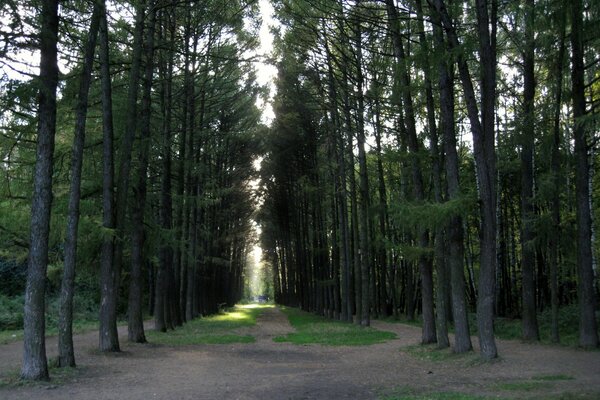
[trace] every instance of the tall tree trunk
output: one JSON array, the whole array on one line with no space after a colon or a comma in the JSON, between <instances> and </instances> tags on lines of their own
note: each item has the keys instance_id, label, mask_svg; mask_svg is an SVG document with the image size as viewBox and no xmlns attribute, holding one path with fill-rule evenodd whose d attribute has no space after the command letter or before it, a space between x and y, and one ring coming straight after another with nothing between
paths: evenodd
<instances>
[{"instance_id":1,"label":"tall tree trunk","mask_svg":"<svg viewBox=\"0 0 600 400\"><path fill-rule=\"evenodd\" d=\"M535 252L533 246L535 235L533 229L534 218L533 199L534 171L533 167L535 123L534 105L535 95L534 55L535 45L534 36L535 0L527 0L525 6L525 47L523 55L523 76L524 80L523 91L523 115L521 161L521 216L522 231L521 238L522 258L521 262L522 270L522 301L523 305L522 326L522 339L530 341L539 341L539 332L537 320L537 314L534 273L535 269Z\"/></svg>"},{"instance_id":2,"label":"tall tree trunk","mask_svg":"<svg viewBox=\"0 0 600 400\"><path fill-rule=\"evenodd\" d=\"M163 143L162 154L163 166L161 182L161 199L160 222L163 229L168 232L172 229L172 215L173 211L171 190L172 186L171 179L171 169L172 113L172 100L173 66L175 34L176 24L173 8L167 17L168 25L169 41L170 45L166 65L161 67L164 71L162 84L164 117L163 128ZM160 253L160 262L164 263L169 276L169 307L171 311L172 321L175 326L182 326L182 321L179 304L180 278L180 268L174 263L173 256L173 247L169 244L162 247Z\"/></svg>"},{"instance_id":3,"label":"tall tree trunk","mask_svg":"<svg viewBox=\"0 0 600 400\"><path fill-rule=\"evenodd\" d=\"M186 135L187 143L181 144L187 148L183 154L187 157L182 160L183 165L180 170L184 173L185 186L187 194L184 205L184 228L182 234L182 240L184 243L184 250L182 256L182 262L186 270L187 280L185 290L185 317L186 321L190 321L196 317L193 308L193 290L196 280L196 255L197 249L196 242L196 233L197 207L194 206L196 195L192 180L194 145L194 140L196 104L195 100L196 96L195 83L191 71L186 70L186 76L183 78L187 78L185 92L186 96L187 122L187 133ZM194 34L193 39L192 50L189 61L191 69L195 68L196 60L196 53L198 42L198 36Z\"/></svg>"},{"instance_id":4,"label":"tall tree trunk","mask_svg":"<svg viewBox=\"0 0 600 400\"><path fill-rule=\"evenodd\" d=\"M88 97L94 59L94 55L100 22L100 7L97 0L94 5L87 41L84 52L84 61L76 108L76 121L72 151L71 180L65 242L64 268L61 284L59 316L58 326L59 330L58 347L58 367L75 367L75 359L72 334L74 285L77 248L77 237L79 217L79 209L81 193L81 181L86 121L88 105Z\"/></svg>"},{"instance_id":5,"label":"tall tree trunk","mask_svg":"<svg viewBox=\"0 0 600 400\"><path fill-rule=\"evenodd\" d=\"M56 91L58 83L57 47L58 37L58 0L43 0L41 12L40 45L40 69L39 82L37 142L32 201L30 232L30 243L24 311L24 350L21 378L32 380L44 380L49 379L45 345L45 301L46 275L48 260L48 249L52 200L52 187L53 157L56 127Z\"/></svg>"},{"instance_id":6,"label":"tall tree trunk","mask_svg":"<svg viewBox=\"0 0 600 400\"><path fill-rule=\"evenodd\" d=\"M112 86L110 74L108 29L105 4L104 0L100 0L101 9L99 42L100 46L99 58L100 62L102 101L103 143L103 193L102 204L103 210L102 225L104 230L113 232L115 225L114 202L114 138L112 104ZM103 238L101 252L101 299L110 302L114 297L113 293L114 289L112 282L114 251L114 236L106 234ZM103 304L104 311L100 310L100 331L106 334L100 333L101 348L111 349L111 338L114 338L114 333L109 323L110 309L108 304ZM116 348L118 351L118 340Z\"/></svg>"},{"instance_id":7,"label":"tall tree trunk","mask_svg":"<svg viewBox=\"0 0 600 400\"><path fill-rule=\"evenodd\" d=\"M440 225L435 231L435 243L434 247L436 274L437 272L436 289L437 293L435 297L436 305L436 337L438 348L444 348L449 347L447 312L447 302L450 296L448 283L449 277L449 273L446 262L446 254L444 232L444 228ZM424 60L423 67L425 82L426 110L427 110L427 125L429 132L434 198L436 202L440 204L443 202L442 193L442 172L435 114L435 106L433 96L431 73L428 60ZM415 2L416 7L419 36L419 41L424 55L430 54L429 45L425 36L424 20L421 0Z\"/></svg>"},{"instance_id":8,"label":"tall tree trunk","mask_svg":"<svg viewBox=\"0 0 600 400\"><path fill-rule=\"evenodd\" d=\"M595 312L595 300L592 243L592 224L589 198L590 194L590 167L589 158L588 129L583 119L586 115L586 107L584 75L583 20L582 0L573 0L571 4L572 30L571 35L572 91L576 169L576 185L577 245L578 297L580 317L579 336L579 346L591 348L598 346L598 333Z\"/></svg>"},{"instance_id":9,"label":"tall tree trunk","mask_svg":"<svg viewBox=\"0 0 600 400\"><path fill-rule=\"evenodd\" d=\"M360 254L362 293L362 312L360 322L361 326L370 326L370 284L371 264L372 264L370 247L369 228L369 210L370 204L369 187L365 146L364 111L363 80L362 69L362 30L359 19L355 26L357 61L357 95L358 99L357 120L357 138L359 170L360 212L359 236L360 244ZM359 3L357 0L357 7Z\"/></svg>"},{"instance_id":10,"label":"tall tree trunk","mask_svg":"<svg viewBox=\"0 0 600 400\"><path fill-rule=\"evenodd\" d=\"M454 352L461 353L472 350L468 321L467 306L465 295L463 222L461 217L458 215L453 217L447 227L449 256L447 260L450 274L452 309L455 332ZM441 128L443 132L443 139L445 156L446 176L449 200L454 201L460 200L459 163L456 139L454 109L454 86L452 62L440 57L438 66L439 72L440 106ZM434 33L436 44L436 50L438 54L448 54L443 36L443 32L439 22L439 16L433 12Z\"/></svg>"},{"instance_id":11,"label":"tall tree trunk","mask_svg":"<svg viewBox=\"0 0 600 400\"><path fill-rule=\"evenodd\" d=\"M142 47L143 20L146 7L145 1L141 1L137 6L133 46L133 57L129 80L126 127L122 143L120 155L115 208L115 221L116 239L114 243L114 253L112 265L103 265L101 272L101 292L100 325L99 333L100 337L99 351L120 351L117 328L117 305L120 276L123 260L123 241L126 222L126 212L130 178L131 156L137 123L137 104Z\"/></svg>"},{"instance_id":12,"label":"tall tree trunk","mask_svg":"<svg viewBox=\"0 0 600 400\"><path fill-rule=\"evenodd\" d=\"M410 80L406 58L399 27L399 16L393 0L386 0L386 5L389 25L393 41L394 53L398 66L399 79L402 93L402 101L405 111L405 116L404 120L407 134L407 143L412 154L411 163L414 197L419 203L425 200L423 177L419 157L420 148L417 136L415 115L411 91ZM433 308L433 286L432 263L430 258L423 255L419 257L419 267L421 278L422 315L423 317L422 338L422 344L433 343L437 340L435 319ZM429 234L427 229L420 228L418 234L418 244L421 249L429 247Z\"/></svg>"},{"instance_id":13,"label":"tall tree trunk","mask_svg":"<svg viewBox=\"0 0 600 400\"><path fill-rule=\"evenodd\" d=\"M496 175L495 141L494 126L495 104L495 27L490 34L490 22L487 0L476 0L477 21L481 75L481 122L479 118L479 111L469 69L464 55L458 52L458 66L465 96L465 100L472 133L480 202L480 227L481 231L480 252L480 268L477 303L477 317L481 356L489 360L498 356L493 332L496 259ZM443 0L432 0L446 30L451 48L457 50L460 46L456 32ZM492 25L495 26L496 22L492 17Z\"/></svg>"},{"instance_id":14,"label":"tall tree trunk","mask_svg":"<svg viewBox=\"0 0 600 400\"><path fill-rule=\"evenodd\" d=\"M560 119L562 104L563 66L565 56L566 40L566 13L563 5L559 11L560 27L559 49L556 60L554 75L556 77L555 88L554 109L553 140L551 163L553 183L552 205L551 203L553 228L550 238L550 275L551 309L552 318L551 327L551 341L557 344L560 340L558 316L559 318L558 277L560 242L561 231L560 226L560 183L561 169L560 148L562 140L561 136Z\"/></svg>"},{"instance_id":15,"label":"tall tree trunk","mask_svg":"<svg viewBox=\"0 0 600 400\"><path fill-rule=\"evenodd\" d=\"M341 257L341 320L352 322L352 304L353 300L350 296L351 261L350 246L350 234L348 225L347 188L347 181L346 177L347 173L346 160L344 153L343 131L341 126L337 103L338 98L329 47L326 41L329 93L333 123L334 144L338 169L337 174L334 173L336 179L335 184L336 200L338 204L337 208L341 247L340 251Z\"/></svg>"},{"instance_id":16,"label":"tall tree trunk","mask_svg":"<svg viewBox=\"0 0 600 400\"><path fill-rule=\"evenodd\" d=\"M362 318L362 281L360 257L358 204L357 197L354 157L353 148L352 121L349 102L349 87L347 73L344 73L344 114L346 129L346 142L345 149L347 154L348 166L348 173L350 192L349 191L350 201L350 229L352 248L352 270L354 289L355 323L360 325Z\"/></svg>"},{"instance_id":17,"label":"tall tree trunk","mask_svg":"<svg viewBox=\"0 0 600 400\"><path fill-rule=\"evenodd\" d=\"M128 337L130 341L142 343L146 341L143 324L142 301L142 270L144 263L144 220L147 192L147 171L149 159L151 128L150 124L152 79L154 66L154 38L156 15L155 0L151 0L148 5L148 19L146 29L146 36L144 48L145 58L145 63L140 129L140 136L139 161L137 173L137 184L134 190L135 203L132 208L132 259L128 306ZM161 313L155 304L155 316ZM160 297L161 293L157 290L154 298ZM157 282L160 277L160 266L157 275Z\"/></svg>"}]
</instances>

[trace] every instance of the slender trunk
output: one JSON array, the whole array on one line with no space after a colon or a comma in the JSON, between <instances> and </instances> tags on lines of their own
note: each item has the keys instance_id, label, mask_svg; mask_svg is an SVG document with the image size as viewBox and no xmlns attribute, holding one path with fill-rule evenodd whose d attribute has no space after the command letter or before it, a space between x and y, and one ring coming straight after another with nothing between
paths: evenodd
<instances>
[{"instance_id":1,"label":"slender trunk","mask_svg":"<svg viewBox=\"0 0 600 400\"><path fill-rule=\"evenodd\" d=\"M187 277L186 286L183 290L185 293L185 317L186 321L190 321L197 316L193 314L193 288L196 281L196 241L195 237L196 217L196 209L193 205L195 198L194 188L192 184L192 171L194 147L195 113L195 105L196 91L192 72L188 69L195 68L196 62L196 53L198 42L198 36L194 35L188 68L185 73L186 85L185 92L186 96L185 100L187 113L187 133L181 139L187 139L187 144L184 140L179 147L185 147L185 151L181 154L182 160L182 164L180 168L183 178L181 178L185 186L185 192L182 201L184 201L184 226L182 232L183 251L182 254L182 268L185 268Z\"/></svg>"},{"instance_id":2,"label":"slender trunk","mask_svg":"<svg viewBox=\"0 0 600 400\"><path fill-rule=\"evenodd\" d=\"M145 56L145 66L143 86L143 91L140 127L140 138L139 161L137 173L137 184L134 190L135 203L132 207L132 259L128 306L128 337L130 341L142 343L146 341L143 324L142 305L142 268L144 264L144 220L147 192L147 173L149 158L151 129L150 124L152 76L153 72L154 38L156 11L154 9L155 2L151 0L148 6L148 18L144 50ZM160 292L156 291L156 298L160 296ZM155 305L155 315L159 314ZM157 279L161 276L157 273Z\"/></svg>"},{"instance_id":3,"label":"slender trunk","mask_svg":"<svg viewBox=\"0 0 600 400\"><path fill-rule=\"evenodd\" d=\"M354 280L354 303L356 312L355 319L355 324L360 324L362 319L362 285L360 257L358 215L358 206L356 188L356 183L354 159L353 148L352 121L350 111L347 75L345 75L344 90L344 116L346 123L346 131L347 141L345 148L347 154L348 166L348 176L349 180L351 209L350 211L351 215L350 226L352 241L352 272Z\"/></svg>"},{"instance_id":4,"label":"slender trunk","mask_svg":"<svg viewBox=\"0 0 600 400\"><path fill-rule=\"evenodd\" d=\"M469 69L465 56L458 52L458 66L465 96L465 100L472 133L480 201L480 227L481 231L480 252L480 268L477 303L478 328L481 356L489 360L498 356L493 331L496 258L496 171L494 121L495 109L495 29L490 32L487 0L476 0L477 22L479 37L479 46L481 74L481 99L482 119L479 121L479 110ZM441 20L448 36L450 48L456 51L460 46L456 32L443 0L432 0L436 10L440 14ZM492 18L493 27L497 21Z\"/></svg>"},{"instance_id":5,"label":"slender trunk","mask_svg":"<svg viewBox=\"0 0 600 400\"><path fill-rule=\"evenodd\" d=\"M369 189L365 144L364 113L363 78L362 71L362 29L358 20L355 27L356 40L357 64L358 77L357 75L357 94L358 100L357 119L357 138L359 170L360 213L359 211L360 222L359 229L360 251L362 306L361 304L362 312L360 322L361 326L370 326L370 292L371 256L369 234L369 208L370 204Z\"/></svg>"},{"instance_id":6,"label":"slender trunk","mask_svg":"<svg viewBox=\"0 0 600 400\"><path fill-rule=\"evenodd\" d=\"M539 332L537 320L534 273L535 269L535 251L532 243L535 238L533 227L534 219L533 198L534 172L533 168L534 148L535 120L534 108L535 92L534 57L535 44L534 39L534 0L527 0L525 6L525 48L523 56L523 76L524 80L523 91L523 116L521 162L521 219L522 229L521 240L522 258L521 262L522 270L522 339L530 341L539 341Z\"/></svg>"},{"instance_id":7,"label":"slender trunk","mask_svg":"<svg viewBox=\"0 0 600 400\"><path fill-rule=\"evenodd\" d=\"M99 55L100 63L102 99L103 143L103 197L102 201L103 213L102 225L104 230L113 232L115 226L114 203L114 138L112 104L112 85L110 75L108 30L105 4L104 0L100 0L101 9L99 42L100 48ZM112 276L114 255L114 236L106 234L103 238L101 252L101 297L106 303L115 299L113 293ZM102 304L104 310L100 310L100 332L106 332L100 335L101 348L110 349L111 344L110 337L114 338L113 332L110 328L108 319L110 310L107 304ZM118 340L116 346L113 350L118 350Z\"/></svg>"},{"instance_id":8,"label":"slender trunk","mask_svg":"<svg viewBox=\"0 0 600 400\"><path fill-rule=\"evenodd\" d=\"M170 44L166 69L166 76L163 77L163 103L164 107L163 144L162 154L163 166L161 188L161 203L160 220L162 228L166 231L172 230L172 215L173 211L171 190L172 186L171 179L171 169L172 113L172 97L173 67L175 32L175 17L172 10L168 17L169 21L169 42ZM168 297L173 323L176 327L182 325L182 321L179 304L180 278L180 269L173 259L173 249L171 245L161 247L160 259L166 266L167 271L169 271L170 288Z\"/></svg>"},{"instance_id":9,"label":"slender trunk","mask_svg":"<svg viewBox=\"0 0 600 400\"><path fill-rule=\"evenodd\" d=\"M389 274L389 265L388 254L385 243L388 238L388 215L387 192L384 174L382 155L382 146L381 139L383 128L381 121L381 105L377 97L374 104L375 118L375 135L377 163L378 188L379 198L379 228L382 239L379 244L379 262L381 266L380 271L379 291L380 295L379 308L380 306L380 315L387 317L389 314L388 306L389 302L388 289L388 283L387 278Z\"/></svg>"},{"instance_id":10,"label":"slender trunk","mask_svg":"<svg viewBox=\"0 0 600 400\"><path fill-rule=\"evenodd\" d=\"M419 203L425 200L423 177L419 157L420 148L416 130L416 121L411 90L411 85L406 58L399 27L399 16L393 0L386 0L388 19L394 47L394 53L398 66L398 72L402 95L402 101L405 111L405 116L404 120L407 134L407 141L409 149L412 154L411 162L414 196ZM436 327L433 306L433 282L432 263L430 258L423 255L419 257L419 267L421 279L422 314L423 318L422 339L423 344L437 342ZM427 230L420 228L418 234L418 244L421 249L429 247L429 234Z\"/></svg>"},{"instance_id":11,"label":"slender trunk","mask_svg":"<svg viewBox=\"0 0 600 400\"><path fill-rule=\"evenodd\" d=\"M126 221L126 211L130 178L131 156L137 123L137 100L142 48L143 21L145 9L145 4L142 0L137 7L133 46L133 55L128 92L127 115L126 126L121 148L115 207L115 221L116 239L114 243L113 265L102 265L106 268L101 271L101 292L100 325L99 333L100 337L99 351L120 351L117 328L117 311L118 291L123 260L123 250Z\"/></svg>"},{"instance_id":12,"label":"slender trunk","mask_svg":"<svg viewBox=\"0 0 600 400\"><path fill-rule=\"evenodd\" d=\"M559 320L558 275L559 261L560 239L561 234L560 225L560 180L561 170L560 147L562 139L561 137L560 118L562 102L563 68L566 44L566 13L564 9L560 9L560 30L559 49L556 60L554 77L556 77L555 88L553 138L552 156L551 163L553 183L552 210L553 231L550 237L550 275L551 309L552 318L551 327L551 341L557 344L560 340L559 329Z\"/></svg>"},{"instance_id":13,"label":"slender trunk","mask_svg":"<svg viewBox=\"0 0 600 400\"><path fill-rule=\"evenodd\" d=\"M99 29L100 14L101 10L97 1L94 5L84 56L84 61L76 108L76 120L71 165L71 184L69 196L69 201L65 242L65 250L63 275L61 284L59 318L58 325L59 330L58 347L58 367L76 367L72 333L74 284L77 248L77 237L79 217L79 209L81 193L81 181L86 120L88 105L88 97L93 65L95 48Z\"/></svg>"},{"instance_id":14,"label":"slender trunk","mask_svg":"<svg viewBox=\"0 0 600 400\"><path fill-rule=\"evenodd\" d=\"M79 92L76 109L75 130L71 160L71 188L69 192L69 208L67 218L67 225L65 241L65 256L63 274L60 290L60 304L58 324L58 367L75 367L75 352L73 348L73 297L75 278L75 268L77 256L77 232L79 224L79 204L81 196L81 173L83 162L83 148L85 141L85 124L87 115L89 90L92 77L92 70L94 62L94 54L100 21L100 8L96 2L92 15L85 51L83 69L79 86Z\"/></svg>"},{"instance_id":15,"label":"slender trunk","mask_svg":"<svg viewBox=\"0 0 600 400\"><path fill-rule=\"evenodd\" d=\"M438 348L444 348L449 347L447 312L447 301L450 295L448 292L449 287L447 284L449 277L449 273L446 262L446 254L444 232L443 226L439 226L435 231L435 243L434 247L436 272L437 274L436 287L437 295L435 296L436 304L436 337ZM427 124L429 132L434 198L436 202L440 204L443 202L442 193L442 172L438 142L438 135L435 114L435 109L432 86L431 73L428 60L424 60L423 67L425 82L425 87L427 118ZM426 39L424 29L422 4L421 0L416 0L417 21L419 34L419 40L423 54L430 54L429 44Z\"/></svg>"},{"instance_id":16,"label":"slender trunk","mask_svg":"<svg viewBox=\"0 0 600 400\"><path fill-rule=\"evenodd\" d=\"M574 0L571 2L572 22L571 42L572 50L571 55L572 61L572 94L573 108L576 173L577 257L578 285L577 290L580 316L579 333L579 346L589 348L598 346L598 332L595 311L595 300L592 243L592 222L589 198L590 194L590 166L589 159L588 128L583 120L586 115L586 106L584 76L583 19L582 0Z\"/></svg>"},{"instance_id":17,"label":"slender trunk","mask_svg":"<svg viewBox=\"0 0 600 400\"><path fill-rule=\"evenodd\" d=\"M45 345L45 302L46 274L48 262L48 248L52 199L52 187L53 157L56 127L56 91L58 83L57 47L58 37L58 0L44 0L42 4L40 38L40 89L38 97L38 119L36 157L33 187L30 232L30 243L24 311L24 350L21 378L31 380L44 380L49 379Z\"/></svg>"},{"instance_id":18,"label":"slender trunk","mask_svg":"<svg viewBox=\"0 0 600 400\"><path fill-rule=\"evenodd\" d=\"M340 251L341 257L341 319L344 321L352 321L352 299L350 296L350 270L351 266L350 243L350 234L348 226L347 194L347 181L346 176L347 172L346 161L344 150L343 136L337 104L338 98L329 48L326 42L327 59L328 63L328 82L334 133L334 141L335 153L337 154L338 168L337 175L334 171L335 179L335 186L336 200L338 204L337 208L341 247Z\"/></svg>"}]
</instances>

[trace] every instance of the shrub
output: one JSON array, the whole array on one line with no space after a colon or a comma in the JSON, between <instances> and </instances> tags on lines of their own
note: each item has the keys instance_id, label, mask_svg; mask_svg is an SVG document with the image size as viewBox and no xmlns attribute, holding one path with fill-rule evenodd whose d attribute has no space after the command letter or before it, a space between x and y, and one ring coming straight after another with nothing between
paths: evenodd
<instances>
[{"instance_id":1,"label":"shrub","mask_svg":"<svg viewBox=\"0 0 600 400\"><path fill-rule=\"evenodd\" d=\"M23 296L15 297L11 297L0 295L0 330L14 330L23 328Z\"/></svg>"}]
</instances>

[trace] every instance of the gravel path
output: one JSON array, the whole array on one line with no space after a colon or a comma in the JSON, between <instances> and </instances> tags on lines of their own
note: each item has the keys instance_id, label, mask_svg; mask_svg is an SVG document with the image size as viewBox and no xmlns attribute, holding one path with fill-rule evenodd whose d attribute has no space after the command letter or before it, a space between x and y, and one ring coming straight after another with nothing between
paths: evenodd
<instances>
[{"instance_id":1,"label":"gravel path","mask_svg":"<svg viewBox=\"0 0 600 400\"><path fill-rule=\"evenodd\" d=\"M492 363L477 362L476 356L457 357L441 362L422 361L409 354L405 347L419 343L420 329L411 326L374 321L375 328L397 332L398 339L372 346L350 347L299 346L287 343L273 343L272 337L293 331L285 316L277 308L268 308L262 313L256 326L243 331L258 338L254 344L202 345L177 347L129 344L123 339L123 352L118 354L100 354L96 351L97 333L81 334L75 339L79 370L63 382L0 388L0 400L43 399L83 399L258 399L376 399L379 393L391 393L398 389L412 388L416 391L458 391L468 393L499 394L497 385L502 382L512 382L542 375L567 375L575 379L545 384L534 393L534 397L558 393L600 393L600 352L586 352L552 346L523 344L516 341L497 341L501 359ZM19 369L22 343L0 345L0 376ZM518 396L520 392L499 392L508 399ZM48 339L48 350L56 348L55 339Z\"/></svg>"}]
</instances>

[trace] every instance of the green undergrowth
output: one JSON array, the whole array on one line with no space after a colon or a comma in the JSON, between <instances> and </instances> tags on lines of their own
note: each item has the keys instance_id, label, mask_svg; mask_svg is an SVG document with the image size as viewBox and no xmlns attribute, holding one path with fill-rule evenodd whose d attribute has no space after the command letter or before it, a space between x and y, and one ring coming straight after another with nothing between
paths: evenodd
<instances>
[{"instance_id":1,"label":"green undergrowth","mask_svg":"<svg viewBox=\"0 0 600 400\"><path fill-rule=\"evenodd\" d=\"M439 349L436 344L424 345L417 344L419 345L412 345L401 348L401 351L405 352L417 359L425 361L438 362L444 362L448 361L455 362L459 362L465 365L474 365L483 362L480 356L473 352L455 353L451 348Z\"/></svg>"},{"instance_id":2,"label":"green undergrowth","mask_svg":"<svg viewBox=\"0 0 600 400\"><path fill-rule=\"evenodd\" d=\"M578 347L578 339L579 335L578 328L579 326L577 305L563 306L559 311L558 325L559 325L560 344L569 347ZM494 332L496 337L500 339L511 340L520 340L522 333L522 324L520 319L507 318L497 317L494 322ZM540 335L540 342L544 344L552 344L551 337L551 316L550 309L538 314L538 323ZM419 315L415 320L408 320L402 316L400 318L388 317L381 320L392 323L401 323L413 326L422 326L422 321ZM477 336L477 321L475 313L469 313L469 320L470 332L472 336ZM450 325L449 332L454 332L452 325ZM597 315L598 323L600 325L600 315Z\"/></svg>"},{"instance_id":3,"label":"green undergrowth","mask_svg":"<svg viewBox=\"0 0 600 400\"><path fill-rule=\"evenodd\" d=\"M36 386L48 389L52 389L58 386L66 383L72 380L80 374L85 367L76 367L78 368L67 367L59 368L57 365L57 359L51 359L48 364L48 372L50 376L50 380L44 381L30 381L21 379L19 369L15 369L7 373L0 377L0 388L13 387Z\"/></svg>"},{"instance_id":4,"label":"green undergrowth","mask_svg":"<svg viewBox=\"0 0 600 400\"><path fill-rule=\"evenodd\" d=\"M481 400L502 399L507 400L511 399L532 400L542 399L549 400L590 400L600 398L600 393L594 392L588 392L583 390L577 391L567 391L560 393L555 392L559 387L553 385L554 381L572 380L573 378L567 375L541 375L527 380L492 384L488 387L481 390L485 394L474 394L451 391L432 391L423 386L416 387L406 386L402 386L391 389L380 390L378 394L378 400ZM551 381L549 386L548 381Z\"/></svg>"},{"instance_id":5,"label":"green undergrowth","mask_svg":"<svg viewBox=\"0 0 600 400\"><path fill-rule=\"evenodd\" d=\"M183 326L171 331L165 333L152 330L147 332L147 338L149 342L154 343L173 346L212 344L251 343L255 342L255 338L250 335L241 335L236 333L235 330L241 328L255 326L257 318L264 309L273 306L252 304L250 305L241 305L225 311L219 314L190 321Z\"/></svg>"},{"instance_id":6,"label":"green undergrowth","mask_svg":"<svg viewBox=\"0 0 600 400\"><path fill-rule=\"evenodd\" d=\"M579 333L579 313L576 305L564 306L559 310L558 323L560 339L560 344L565 346L574 347L578 347ZM521 339L521 328L522 324L520 319L496 318L494 326L496 336L501 339ZM540 335L540 342L546 344L551 344L551 325L552 321L550 309L538 315L538 323ZM600 317L596 319L600 324ZM475 316L471 317L475 322Z\"/></svg>"},{"instance_id":7,"label":"green undergrowth","mask_svg":"<svg viewBox=\"0 0 600 400\"><path fill-rule=\"evenodd\" d=\"M23 339L23 310L24 296L9 297L4 295L0 295L0 344L4 344ZM85 293L76 293L73 300L73 329L76 334L82 333L98 329L98 303L92 298L86 297ZM60 302L57 295L46 297L46 311L45 316L46 336L54 336L58 334L58 324L59 306Z\"/></svg>"},{"instance_id":8,"label":"green undergrowth","mask_svg":"<svg viewBox=\"0 0 600 400\"><path fill-rule=\"evenodd\" d=\"M349 323L335 321L294 308L282 307L281 309L287 316L292 326L295 328L296 332L274 338L274 342L289 342L300 345L309 344L318 344L332 346L353 346L370 345L387 341L396 338L396 334L391 332L377 330L369 327L362 327Z\"/></svg>"},{"instance_id":9,"label":"green undergrowth","mask_svg":"<svg viewBox=\"0 0 600 400\"><path fill-rule=\"evenodd\" d=\"M526 380L521 380L496 384L496 388L502 390L509 391L528 392L550 387L554 387L555 382L561 381L574 380L574 377L564 374L557 374L553 375L538 375Z\"/></svg>"},{"instance_id":10,"label":"green undergrowth","mask_svg":"<svg viewBox=\"0 0 600 400\"><path fill-rule=\"evenodd\" d=\"M379 400L483 400L492 399L492 397L487 397L456 392L426 392L409 387L399 387L378 396Z\"/></svg>"},{"instance_id":11,"label":"green undergrowth","mask_svg":"<svg viewBox=\"0 0 600 400\"><path fill-rule=\"evenodd\" d=\"M98 329L98 324L99 324L97 320L75 320L73 323L73 334L80 334L93 331ZM23 339L23 329L17 329L15 330L8 330L0 331L0 344L5 344ZM58 335L58 327L55 326L51 326L46 329L46 337L50 337ZM122 322L118 325L120 325L124 322Z\"/></svg>"}]
</instances>

